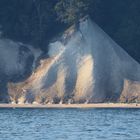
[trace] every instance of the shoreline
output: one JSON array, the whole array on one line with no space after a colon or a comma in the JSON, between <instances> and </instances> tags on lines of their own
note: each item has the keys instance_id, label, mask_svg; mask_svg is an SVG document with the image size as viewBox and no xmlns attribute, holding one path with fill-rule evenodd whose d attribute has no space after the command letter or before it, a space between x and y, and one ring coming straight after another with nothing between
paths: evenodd
<instances>
[{"instance_id":1,"label":"shoreline","mask_svg":"<svg viewBox=\"0 0 140 140\"><path fill-rule=\"evenodd\" d=\"M55 108L53 109L57 108L55 109L59 108L57 109L61 108L59 109L68 108L139 108L140 110L140 103L129 103L131 104L125 103L101 103L85 104L44 104L46 105L40 104L6 104L2 103L4 104L1 103L0 105L0 109L3 108L47 108L45 109L50 108Z\"/></svg>"}]
</instances>

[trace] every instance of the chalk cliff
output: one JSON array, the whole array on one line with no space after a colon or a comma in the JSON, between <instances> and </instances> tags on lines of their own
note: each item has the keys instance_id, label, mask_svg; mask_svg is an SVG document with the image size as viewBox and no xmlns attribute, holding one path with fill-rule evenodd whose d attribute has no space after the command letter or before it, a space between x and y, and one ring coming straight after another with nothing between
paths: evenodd
<instances>
[{"instance_id":1,"label":"chalk cliff","mask_svg":"<svg viewBox=\"0 0 140 140\"><path fill-rule=\"evenodd\" d=\"M23 82L17 83L9 83L8 87L8 91L11 103L90 103L97 102L118 101L122 101L121 93L122 94L126 93L126 89L128 84L125 82L125 79L132 81L140 81L140 65L120 47L116 43L97 25L88 18L84 18L86 19L81 20L79 30L75 31L72 27L63 34L61 38L50 44L49 54L49 58L41 60L39 65L37 69L33 72L31 76ZM135 91L139 94L138 90Z\"/></svg>"},{"instance_id":2,"label":"chalk cliff","mask_svg":"<svg viewBox=\"0 0 140 140\"><path fill-rule=\"evenodd\" d=\"M32 46L28 46L18 42L15 42L9 39L5 39L1 38L0 41L0 101L3 102L7 102L9 97L8 98L7 83L10 82L17 82L26 79L34 68L35 62L37 58L41 52L40 50L35 50Z\"/></svg>"}]
</instances>

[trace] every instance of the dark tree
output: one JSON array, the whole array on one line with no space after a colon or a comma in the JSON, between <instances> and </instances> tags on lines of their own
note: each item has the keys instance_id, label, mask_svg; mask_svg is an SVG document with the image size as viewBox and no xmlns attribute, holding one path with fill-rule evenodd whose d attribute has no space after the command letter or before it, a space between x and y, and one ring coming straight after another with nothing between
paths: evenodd
<instances>
[{"instance_id":1,"label":"dark tree","mask_svg":"<svg viewBox=\"0 0 140 140\"><path fill-rule=\"evenodd\" d=\"M79 19L86 15L88 10L89 4L89 0L61 0L56 4L55 8L58 18L60 21L68 24L75 24L77 28L78 24Z\"/></svg>"}]
</instances>

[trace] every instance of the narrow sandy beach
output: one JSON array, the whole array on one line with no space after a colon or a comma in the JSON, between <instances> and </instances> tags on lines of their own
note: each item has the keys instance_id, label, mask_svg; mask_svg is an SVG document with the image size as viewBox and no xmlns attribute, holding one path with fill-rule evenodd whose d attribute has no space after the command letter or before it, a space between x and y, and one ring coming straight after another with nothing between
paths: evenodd
<instances>
[{"instance_id":1,"label":"narrow sandy beach","mask_svg":"<svg viewBox=\"0 0 140 140\"><path fill-rule=\"evenodd\" d=\"M140 108L140 104L132 103L132 104L116 103L100 103L96 104L44 104L46 105L38 104L0 104L0 108L61 108L59 109L64 108Z\"/></svg>"}]
</instances>

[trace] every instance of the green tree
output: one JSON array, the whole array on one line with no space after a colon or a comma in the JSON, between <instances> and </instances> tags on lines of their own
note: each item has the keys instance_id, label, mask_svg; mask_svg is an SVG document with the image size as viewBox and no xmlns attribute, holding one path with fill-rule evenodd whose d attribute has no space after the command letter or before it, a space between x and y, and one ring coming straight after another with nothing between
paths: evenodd
<instances>
[{"instance_id":1,"label":"green tree","mask_svg":"<svg viewBox=\"0 0 140 140\"><path fill-rule=\"evenodd\" d=\"M88 11L89 5L89 0L60 0L57 4L56 2L55 9L58 17L58 21L59 20L62 22L69 24L75 24L77 28L79 19L86 15Z\"/></svg>"}]
</instances>

